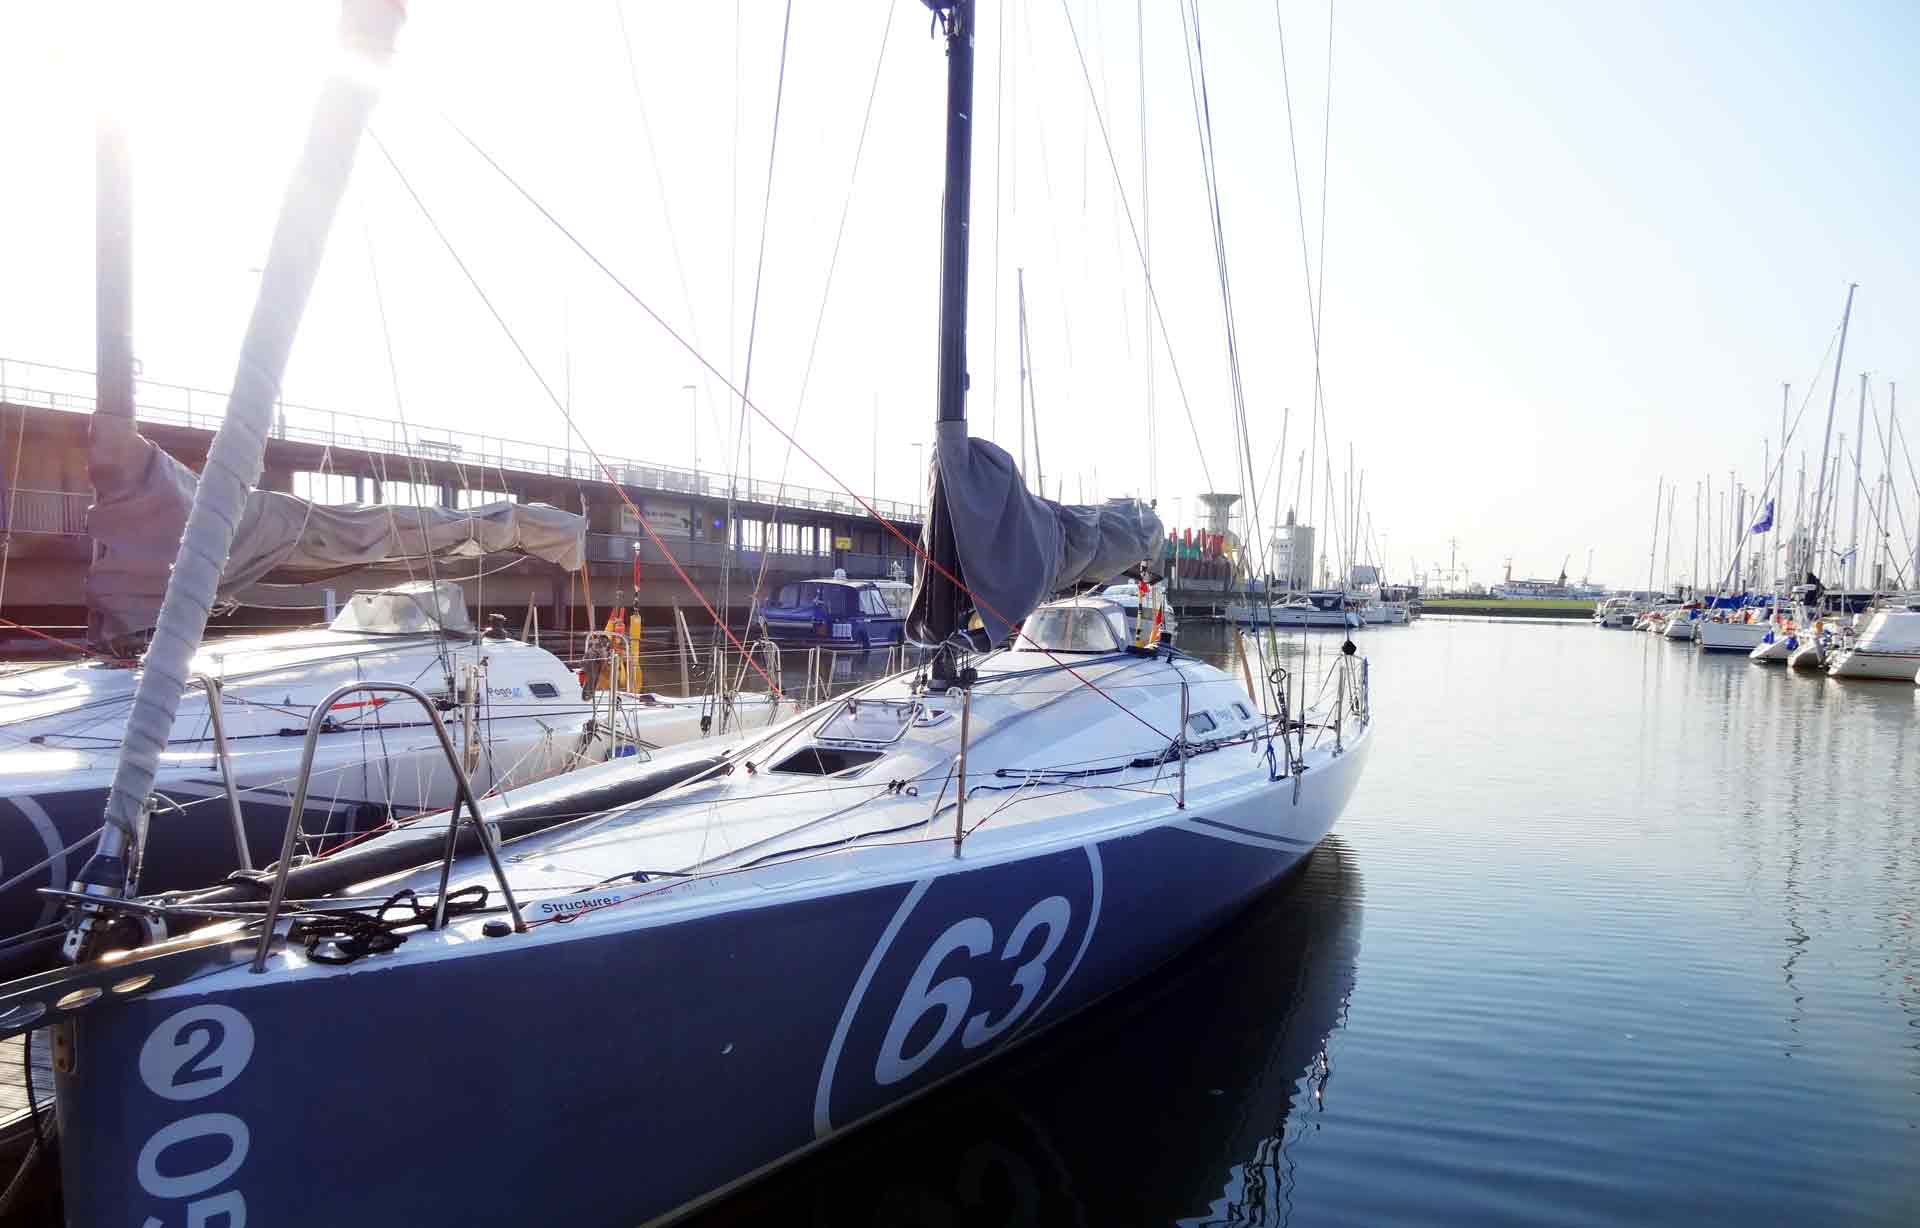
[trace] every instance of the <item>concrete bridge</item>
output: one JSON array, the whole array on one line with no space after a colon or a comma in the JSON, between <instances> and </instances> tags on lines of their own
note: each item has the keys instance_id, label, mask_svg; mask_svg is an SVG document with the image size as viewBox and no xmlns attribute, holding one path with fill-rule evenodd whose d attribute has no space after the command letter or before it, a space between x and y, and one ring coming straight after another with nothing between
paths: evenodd
<instances>
[{"instance_id":1,"label":"concrete bridge","mask_svg":"<svg viewBox=\"0 0 1920 1228\"><path fill-rule=\"evenodd\" d=\"M912 553L843 491L756 480L601 453L605 468L568 443L519 440L287 402L277 407L260 485L324 503L381 502L463 508L508 497L586 514L591 598L601 615L616 597L661 619L677 604L697 627L709 620L667 558L669 554L717 610L727 569L727 617L742 620L764 562L767 586L844 569L850 577L912 576ZM17 622L67 627L84 623L82 582L92 550L85 519L92 496L86 472L88 415L93 411L93 372L0 357L0 517L7 557L0 612ZM516 629L529 603L537 605L543 628L585 627L587 595L563 570L538 561L493 558L437 571L463 580L473 610L506 613ZM190 468L201 468L228 397L219 391L136 379L135 410L141 432ZM326 585L250 588L229 625L270 625L318 620L331 597L407 578L404 567L342 576ZM866 496L868 503L906 536L917 541L923 507ZM620 492L643 514L661 543L645 534ZM641 576L637 603L631 589L636 552Z\"/></svg>"}]
</instances>

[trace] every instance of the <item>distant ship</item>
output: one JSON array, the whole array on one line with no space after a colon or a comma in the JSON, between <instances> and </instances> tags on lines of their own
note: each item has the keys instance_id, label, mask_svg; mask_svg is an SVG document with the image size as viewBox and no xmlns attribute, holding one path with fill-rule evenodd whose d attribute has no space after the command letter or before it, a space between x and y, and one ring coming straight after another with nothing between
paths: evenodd
<instances>
[{"instance_id":1,"label":"distant ship","mask_svg":"<svg viewBox=\"0 0 1920 1228\"><path fill-rule=\"evenodd\" d=\"M1489 588L1487 595L1493 598L1520 598L1597 600L1610 595L1605 587L1586 584L1569 584L1561 580L1522 579L1505 581Z\"/></svg>"},{"instance_id":2,"label":"distant ship","mask_svg":"<svg viewBox=\"0 0 1920 1228\"><path fill-rule=\"evenodd\" d=\"M1512 579L1510 558L1506 575L1501 583L1490 587L1487 592L1488 597L1498 599L1555 599L1598 600L1612 595L1604 586L1593 586L1584 579L1578 584L1569 584L1565 561L1557 580L1531 579Z\"/></svg>"}]
</instances>

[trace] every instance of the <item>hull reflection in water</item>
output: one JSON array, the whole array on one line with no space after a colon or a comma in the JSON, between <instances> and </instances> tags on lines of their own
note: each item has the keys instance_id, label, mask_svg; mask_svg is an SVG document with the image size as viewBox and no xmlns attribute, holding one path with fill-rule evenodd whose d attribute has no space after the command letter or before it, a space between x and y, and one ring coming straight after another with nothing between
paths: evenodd
<instances>
[{"instance_id":1,"label":"hull reflection in water","mask_svg":"<svg viewBox=\"0 0 1920 1228\"><path fill-rule=\"evenodd\" d=\"M769 1222L885 1228L1048 1225L1285 1223L1293 1196L1285 1151L1329 1085L1327 1043L1344 1021L1361 941L1361 883L1351 855L1337 836L1326 839L1310 861L1212 939L1139 986L949 1089L891 1115L686 1222L688 1228Z\"/></svg>"}]
</instances>

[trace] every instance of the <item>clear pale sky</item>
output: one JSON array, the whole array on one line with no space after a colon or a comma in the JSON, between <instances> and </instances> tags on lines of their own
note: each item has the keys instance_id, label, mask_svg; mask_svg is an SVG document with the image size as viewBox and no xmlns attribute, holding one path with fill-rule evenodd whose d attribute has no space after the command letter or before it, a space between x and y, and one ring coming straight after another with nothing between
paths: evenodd
<instances>
[{"instance_id":1,"label":"clear pale sky","mask_svg":"<svg viewBox=\"0 0 1920 1228\"><path fill-rule=\"evenodd\" d=\"M1586 570L1612 585L1644 584L1656 476L1679 482L1674 573L1692 550L1694 483L1760 482L1763 436L1777 446L1782 381L1798 407L1833 335L1848 281L1859 282L1836 429L1852 433L1860 370L1884 413L1890 379L1920 429L1920 184L1912 138L1920 129L1920 10L1909 4L1346 2L1335 7L1326 191L1323 380L1337 468L1352 450L1392 572L1444 563L1452 537L1475 578ZM610 453L687 463L696 415L703 468L731 463L734 413L722 388L527 207L448 127L463 127L738 384L747 362L785 6L769 1L520 4L415 0L374 127L555 388L565 388L594 445ZM1149 256L1173 355L1156 335L1157 465L1149 465L1142 272L1095 114L1104 115L1129 207L1142 220L1141 70L1134 4L982 2L978 42L970 355L972 428L1018 451L1015 280L1024 268L1042 465L1067 496L1156 493L1169 523L1192 523L1198 490L1238 488L1224 332L1179 7L1144 3ZM226 387L278 204L331 49L334 2L109 5L9 2L0 12L9 70L0 76L0 355L91 367L93 132L97 107L118 107L135 145L135 348L147 378ZM919 3L794 3L751 363L753 397L862 494L918 499L913 444L931 436L944 60ZM376 149L365 146L287 377L287 399L391 416L395 405L371 274L377 267L408 420L561 444L563 423L459 274ZM1304 500L1295 485L1313 387L1312 345L1274 7L1205 0L1199 18L1255 468L1264 478L1292 408L1279 506ZM1307 244L1318 261L1329 8L1282 2ZM764 425L751 432L754 475L779 477L787 449ZM1817 450L1829 371L1795 440ZM857 178L852 160L878 58L879 88ZM850 198L840 262L821 318L828 259ZM821 487L830 479L796 456L789 479ZM1089 60L1092 102L1068 30L1069 13Z\"/></svg>"}]
</instances>

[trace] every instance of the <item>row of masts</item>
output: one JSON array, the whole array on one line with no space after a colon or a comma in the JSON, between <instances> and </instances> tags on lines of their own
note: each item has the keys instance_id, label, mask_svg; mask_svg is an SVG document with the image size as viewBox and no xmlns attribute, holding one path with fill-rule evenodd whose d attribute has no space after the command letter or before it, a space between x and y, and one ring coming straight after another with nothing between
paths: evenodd
<instances>
[{"instance_id":1,"label":"row of masts","mask_svg":"<svg viewBox=\"0 0 1920 1228\"><path fill-rule=\"evenodd\" d=\"M1656 491L1654 528L1648 563L1648 591L1685 592L1690 596L1784 590L1813 578L1824 587L1878 593L1917 587L1915 541L1899 478L1909 451L1897 417L1897 383L1888 380L1885 418L1873 398L1869 373L1860 372L1854 431L1835 430L1854 287L1850 286L1839 334L1824 434L1817 462L1810 467L1808 449L1801 447L1790 496L1788 466L1794 429L1791 385L1782 383L1780 436L1762 440L1762 482L1750 488L1730 469L1722 486L1711 473L1695 484L1691 552L1684 585L1677 580L1674 557L1678 484L1661 479ZM1869 481L1870 447L1878 451L1878 473ZM1909 469L1906 477L1919 497L1920 483ZM1840 545L1843 522L1847 545Z\"/></svg>"}]
</instances>

